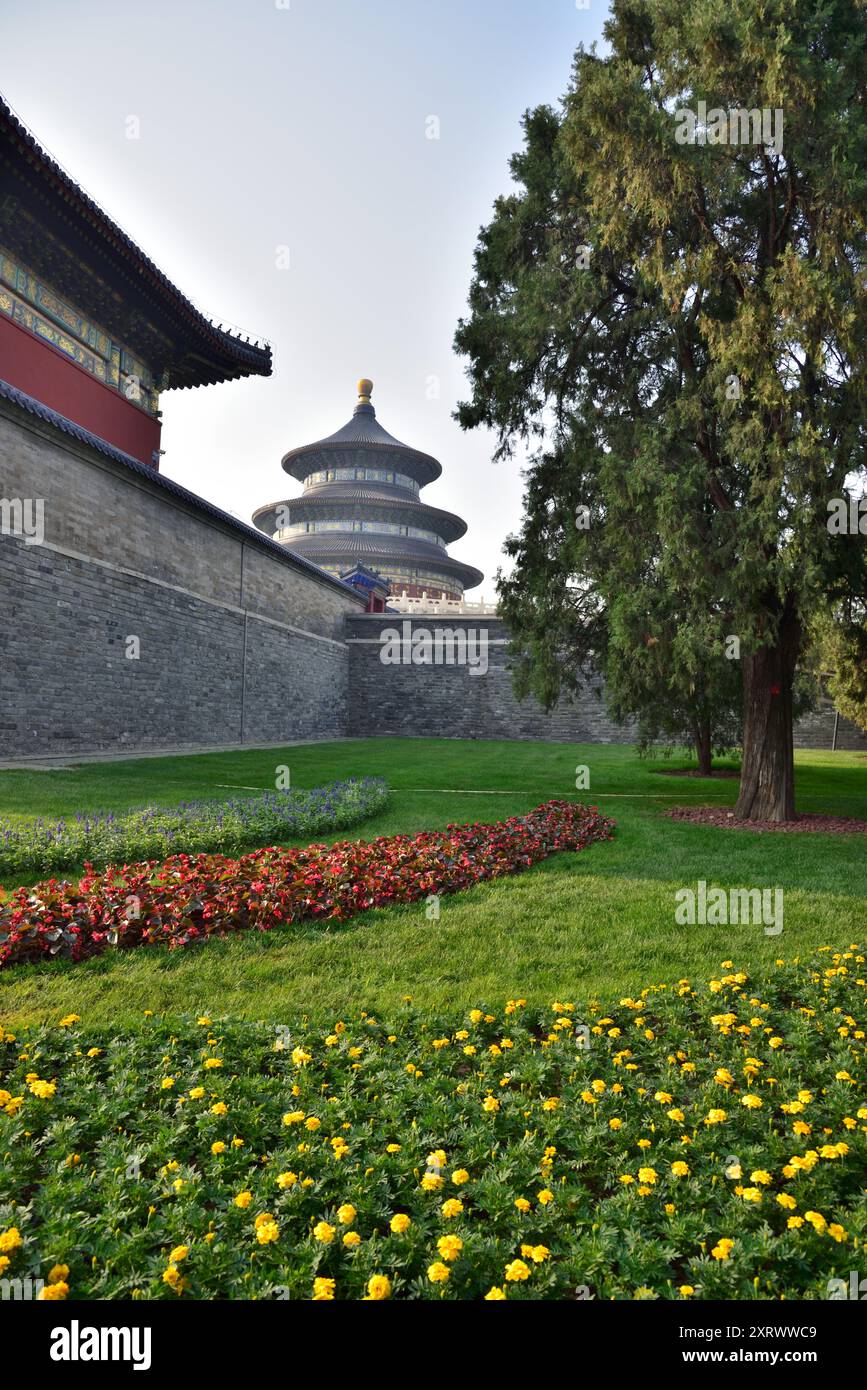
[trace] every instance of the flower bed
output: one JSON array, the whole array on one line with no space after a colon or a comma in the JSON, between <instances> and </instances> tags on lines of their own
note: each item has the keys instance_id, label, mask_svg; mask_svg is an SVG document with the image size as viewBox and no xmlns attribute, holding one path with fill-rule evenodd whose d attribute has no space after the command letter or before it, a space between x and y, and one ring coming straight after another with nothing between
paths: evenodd
<instances>
[{"instance_id":1,"label":"flower bed","mask_svg":"<svg viewBox=\"0 0 867 1390\"><path fill-rule=\"evenodd\" d=\"M295 849L264 848L234 861L217 855L178 855L161 863L146 863L89 872L77 883L51 881L14 891L0 907L0 967L59 956L79 960L108 950L156 943L178 948L244 929L267 930L280 925L326 918L345 919L364 909L460 891L479 881L519 871L560 850L580 850L596 840L610 838L614 824L590 808L553 800L525 816L490 825L448 826L446 830Z\"/></svg>"},{"instance_id":2,"label":"flower bed","mask_svg":"<svg viewBox=\"0 0 867 1390\"><path fill-rule=\"evenodd\" d=\"M72 820L38 820L22 824L0 823L0 873L49 872L86 863L95 864L163 857L177 852L232 851L253 844L347 828L380 811L389 793L384 780L369 778L334 782L318 789L268 792L258 796L189 802L170 808L150 807L123 813L81 813Z\"/></svg>"},{"instance_id":3,"label":"flower bed","mask_svg":"<svg viewBox=\"0 0 867 1390\"><path fill-rule=\"evenodd\" d=\"M44 1297L192 1299L770 1299L846 1297L867 1237L867 1101L864 955L855 947L773 968L753 981L727 961L712 982L650 987L638 996L582 1009L566 999L538 1009L519 999L445 1019L413 1011L382 1021L365 1014L319 1026L302 1017L287 1027L146 1017L137 1030L97 1032L73 1014L56 1025L0 1038L0 1275L45 1279Z\"/></svg>"}]
</instances>

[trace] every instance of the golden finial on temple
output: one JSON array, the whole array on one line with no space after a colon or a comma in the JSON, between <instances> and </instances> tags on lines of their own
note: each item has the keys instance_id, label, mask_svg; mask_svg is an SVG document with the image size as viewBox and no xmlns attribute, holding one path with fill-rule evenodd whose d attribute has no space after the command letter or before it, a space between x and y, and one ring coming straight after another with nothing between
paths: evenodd
<instances>
[{"instance_id":1,"label":"golden finial on temple","mask_svg":"<svg viewBox=\"0 0 867 1390\"><path fill-rule=\"evenodd\" d=\"M370 398L373 388L373 383L370 379L362 378L357 383L358 394L360 403L365 404L370 404Z\"/></svg>"}]
</instances>

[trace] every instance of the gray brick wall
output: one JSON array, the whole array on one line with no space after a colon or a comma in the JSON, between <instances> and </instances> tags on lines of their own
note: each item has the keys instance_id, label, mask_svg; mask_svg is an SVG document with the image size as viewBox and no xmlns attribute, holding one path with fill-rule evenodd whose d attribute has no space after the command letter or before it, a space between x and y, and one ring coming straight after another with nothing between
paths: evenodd
<instances>
[{"instance_id":1,"label":"gray brick wall","mask_svg":"<svg viewBox=\"0 0 867 1390\"><path fill-rule=\"evenodd\" d=\"M366 734L629 743L631 731L614 724L592 684L548 714L532 699L517 701L512 686L505 625L495 618L412 618L412 630L441 626L487 632L488 671L476 677L461 665L383 665L379 638L385 627L402 629L404 615L364 616L356 599L229 524L13 406L0 400L0 497L45 499L45 544L29 545L16 536L0 536L0 757L251 743ZM831 748L835 716L829 701L795 730L798 747ZM837 747L867 749L867 735L840 719ZM130 635L141 643L138 661L125 656Z\"/></svg>"},{"instance_id":2,"label":"gray brick wall","mask_svg":"<svg viewBox=\"0 0 867 1390\"><path fill-rule=\"evenodd\" d=\"M373 730L382 734L488 739L537 739L550 741L630 743L631 730L618 725L609 717L604 702L591 682L576 700L562 700L549 714L533 699L519 702L513 692L507 649L508 631L499 619L478 617L456 618L412 617L412 629L462 628L488 633L488 672L474 677L465 665L384 665L380 658L380 634L387 629L403 630L404 614L351 616L345 621L350 650L349 675L351 697L347 731L354 737ZM795 742L797 747L831 749L835 714L829 700L819 710L796 725ZM867 749L867 733L840 718L836 746L841 749Z\"/></svg>"},{"instance_id":3,"label":"gray brick wall","mask_svg":"<svg viewBox=\"0 0 867 1390\"><path fill-rule=\"evenodd\" d=\"M443 628L487 633L487 673L473 676L466 665L382 664L380 634L388 628L403 631L404 615L353 615L345 621L350 650L349 675L350 693L348 731L351 737L375 728L381 734L487 739L518 739L609 743L630 742L629 731L615 724L590 684L575 701L563 700L549 714L533 699L519 701L514 694L507 650L508 632L503 622L495 618L479 617L456 618L412 617L412 630Z\"/></svg>"},{"instance_id":4,"label":"gray brick wall","mask_svg":"<svg viewBox=\"0 0 867 1390\"><path fill-rule=\"evenodd\" d=\"M133 472L12 407L0 402L0 497L45 499L45 544L37 545L9 535L0 536L0 757L152 747L268 742L342 735L345 722L348 650L343 638L343 617L361 606L354 598ZM139 638L139 660L126 658L127 637Z\"/></svg>"}]
</instances>

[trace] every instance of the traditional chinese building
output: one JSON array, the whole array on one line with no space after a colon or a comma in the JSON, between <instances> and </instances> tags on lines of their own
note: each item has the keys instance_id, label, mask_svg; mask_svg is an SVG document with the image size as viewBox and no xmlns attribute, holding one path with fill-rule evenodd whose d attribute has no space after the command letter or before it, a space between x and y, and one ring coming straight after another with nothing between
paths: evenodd
<instances>
[{"instance_id":1,"label":"traditional chinese building","mask_svg":"<svg viewBox=\"0 0 867 1390\"><path fill-rule=\"evenodd\" d=\"M419 491L441 475L441 465L435 458L397 440L380 425L371 402L372 382L365 378L358 382L358 402L349 421L328 438L289 451L282 459L282 469L305 485L302 495L260 507L252 518L261 531L338 577L364 570L375 572L384 580L393 596L460 599L465 591L482 582L482 572L449 556L446 546L466 534L466 524L460 517L422 502Z\"/></svg>"},{"instance_id":2,"label":"traditional chinese building","mask_svg":"<svg viewBox=\"0 0 867 1390\"><path fill-rule=\"evenodd\" d=\"M159 468L161 390L197 386L271 371L271 349L221 329L207 319L47 153L0 98L0 391L36 402L46 411L138 461Z\"/></svg>"}]
</instances>

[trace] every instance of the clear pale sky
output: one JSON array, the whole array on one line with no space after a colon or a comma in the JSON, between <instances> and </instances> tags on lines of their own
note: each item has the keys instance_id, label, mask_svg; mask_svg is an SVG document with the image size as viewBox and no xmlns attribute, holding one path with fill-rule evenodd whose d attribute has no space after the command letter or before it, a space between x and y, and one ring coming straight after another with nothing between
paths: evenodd
<instances>
[{"instance_id":1,"label":"clear pale sky","mask_svg":"<svg viewBox=\"0 0 867 1390\"><path fill-rule=\"evenodd\" d=\"M484 570L485 582L469 596L491 598L503 540L521 518L520 461L492 465L493 440L482 431L464 434L450 416L466 382L451 339L466 304L475 240L496 196L510 187L507 157L521 145L520 119L526 107L559 100L568 83L575 47L599 40L608 5L599 0L580 10L574 0L210 0L152 0L143 6L104 0L3 0L5 70L0 81L7 99L40 141L202 311L272 343L276 362L273 377L163 394L163 469L169 476L248 521L255 506L301 490L279 467L285 450L333 432L352 414L357 377L372 376L378 419L398 438L439 457L445 473L423 496L465 517L469 533L449 551ZM426 138L432 115L439 119L439 140ZM139 139L129 139L130 117L138 118Z\"/></svg>"}]
</instances>

